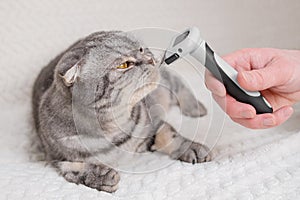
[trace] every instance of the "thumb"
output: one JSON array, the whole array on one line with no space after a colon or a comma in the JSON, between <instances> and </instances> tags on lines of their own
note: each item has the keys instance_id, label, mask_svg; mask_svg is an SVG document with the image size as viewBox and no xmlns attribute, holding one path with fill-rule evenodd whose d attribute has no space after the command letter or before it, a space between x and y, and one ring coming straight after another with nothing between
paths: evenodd
<instances>
[{"instance_id":1,"label":"thumb","mask_svg":"<svg viewBox=\"0 0 300 200\"><path fill-rule=\"evenodd\" d=\"M286 76L283 75L281 70L277 70L280 68L278 67L267 67L263 68L249 71L243 71L238 73L237 79L239 83L244 89L252 91L259 91L267 89L276 86L281 85L285 80Z\"/></svg>"}]
</instances>

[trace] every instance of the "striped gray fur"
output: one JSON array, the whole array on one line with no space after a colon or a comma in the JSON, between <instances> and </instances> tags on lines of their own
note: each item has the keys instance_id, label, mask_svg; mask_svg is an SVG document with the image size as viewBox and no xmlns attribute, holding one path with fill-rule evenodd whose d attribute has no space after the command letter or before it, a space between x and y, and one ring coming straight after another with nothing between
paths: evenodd
<instances>
[{"instance_id":1,"label":"striped gray fur","mask_svg":"<svg viewBox=\"0 0 300 200\"><path fill-rule=\"evenodd\" d=\"M111 192L115 191L120 178L117 171L109 168L97 158L101 155L107 155L112 161L116 148L128 152L158 151L169 154L171 158L193 163L209 160L208 149L203 145L188 140L179 135L174 128L164 121L162 113L153 106L160 105L167 111L171 106L179 106L183 114L193 117L200 117L206 115L206 109L191 93L178 77L155 64L155 59L151 51L132 35L119 31L102 31L90 35L76 42L42 69L34 84L32 100L33 115L37 132L47 159L66 180L100 190ZM116 67L125 62L131 62L132 68L121 70ZM169 143L172 143L172 147L162 148Z\"/></svg>"}]
</instances>

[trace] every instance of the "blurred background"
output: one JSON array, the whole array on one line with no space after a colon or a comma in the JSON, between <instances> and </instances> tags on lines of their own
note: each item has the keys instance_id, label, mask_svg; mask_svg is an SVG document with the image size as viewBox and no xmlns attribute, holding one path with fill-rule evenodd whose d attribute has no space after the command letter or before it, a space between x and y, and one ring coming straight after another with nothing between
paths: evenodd
<instances>
[{"instance_id":1,"label":"blurred background","mask_svg":"<svg viewBox=\"0 0 300 200\"><path fill-rule=\"evenodd\" d=\"M87 1L79 0L54 0L50 1L44 0L32 0L28 1L14 0L0 0L0 39L1 69L6 69L0 73L1 87L1 93L14 93L13 89L23 90L19 94L28 94L29 89L24 88L24 80L14 80L13 84L7 80L8 74L15 74L16 67L19 73L28 74L34 74L53 57L79 38L96 31L103 30L122 30L127 31L144 27L156 27L180 31L190 26L197 26L200 30L203 38L209 42L216 52L223 55L238 49L248 47L270 47L296 49L300 49L300 24L300 2L296 0L267 0L263 1L257 0L213 0L209 1L201 0L166 0L162 1L158 0L145 1L135 0L91 0ZM3 100L17 100L18 98L11 99L12 95ZM32 77L26 76L31 80L27 81L32 83ZM20 97L16 93L14 97Z\"/></svg>"}]
</instances>

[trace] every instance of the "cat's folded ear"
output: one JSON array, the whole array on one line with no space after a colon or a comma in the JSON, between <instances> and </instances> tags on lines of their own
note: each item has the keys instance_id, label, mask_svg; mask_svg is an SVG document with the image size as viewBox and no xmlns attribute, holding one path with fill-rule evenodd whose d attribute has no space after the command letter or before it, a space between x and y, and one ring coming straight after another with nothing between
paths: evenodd
<instances>
[{"instance_id":1,"label":"cat's folded ear","mask_svg":"<svg viewBox=\"0 0 300 200\"><path fill-rule=\"evenodd\" d=\"M69 69L64 73L66 74L60 74L60 76L63 80L64 84L68 87L72 86L75 82L79 74L80 70L80 61L79 61L74 64L76 65L74 65Z\"/></svg>"}]
</instances>

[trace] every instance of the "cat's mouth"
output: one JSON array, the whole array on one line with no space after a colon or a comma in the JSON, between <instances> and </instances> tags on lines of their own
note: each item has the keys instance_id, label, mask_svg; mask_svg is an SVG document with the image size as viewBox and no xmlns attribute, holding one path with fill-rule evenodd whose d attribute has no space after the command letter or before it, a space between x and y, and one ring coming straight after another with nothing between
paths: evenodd
<instances>
[{"instance_id":1,"label":"cat's mouth","mask_svg":"<svg viewBox=\"0 0 300 200\"><path fill-rule=\"evenodd\" d=\"M136 104L150 93L156 89L158 85L158 83L156 82L149 82L151 83L147 83L143 85L143 86L136 89L131 96L129 104L130 107L134 107Z\"/></svg>"},{"instance_id":2,"label":"cat's mouth","mask_svg":"<svg viewBox=\"0 0 300 200\"><path fill-rule=\"evenodd\" d=\"M146 96L157 88L160 81L160 74L156 67L155 68L155 63L152 64L154 65L151 73L145 78L140 78L138 82L139 82L137 87L131 94L129 101L129 105L131 108L133 107Z\"/></svg>"}]
</instances>

